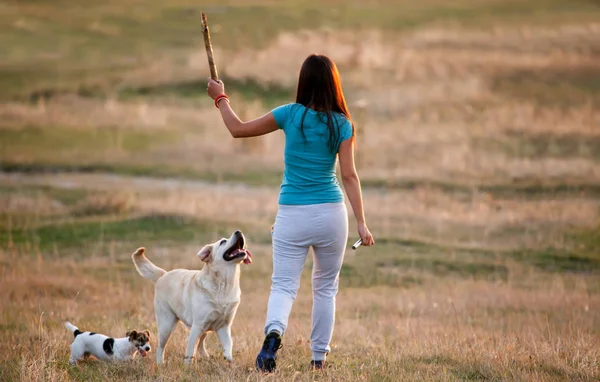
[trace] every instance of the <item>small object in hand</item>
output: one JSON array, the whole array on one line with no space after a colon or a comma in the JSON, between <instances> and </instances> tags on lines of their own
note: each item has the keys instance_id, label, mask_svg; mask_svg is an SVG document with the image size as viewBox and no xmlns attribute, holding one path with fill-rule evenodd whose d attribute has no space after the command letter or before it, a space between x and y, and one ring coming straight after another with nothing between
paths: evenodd
<instances>
[{"instance_id":1,"label":"small object in hand","mask_svg":"<svg viewBox=\"0 0 600 382\"><path fill-rule=\"evenodd\" d=\"M353 250L356 250L361 244L362 246L362 239L360 239L354 243L352 247Z\"/></svg>"}]
</instances>

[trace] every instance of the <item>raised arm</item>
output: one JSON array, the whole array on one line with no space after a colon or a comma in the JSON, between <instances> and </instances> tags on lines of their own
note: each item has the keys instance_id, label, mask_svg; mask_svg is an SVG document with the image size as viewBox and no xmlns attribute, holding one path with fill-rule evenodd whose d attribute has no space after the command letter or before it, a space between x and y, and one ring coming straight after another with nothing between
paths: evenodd
<instances>
[{"instance_id":1,"label":"raised arm","mask_svg":"<svg viewBox=\"0 0 600 382\"><path fill-rule=\"evenodd\" d=\"M362 240L362 246L370 246L374 244L374 239L367 226L365 218L360 180L355 167L354 154L354 139L350 138L343 141L340 145L338 152L343 185L357 221L357 227L359 235Z\"/></svg>"},{"instance_id":2,"label":"raised arm","mask_svg":"<svg viewBox=\"0 0 600 382\"><path fill-rule=\"evenodd\" d=\"M218 101L218 107L224 122L231 135L235 138L253 137L267 134L279 129L272 113L270 112L258 118L245 122L240 120L233 110L227 98L220 98ZM219 96L224 94L224 86L221 80L219 82L209 79L207 90L210 97L214 100Z\"/></svg>"}]
</instances>

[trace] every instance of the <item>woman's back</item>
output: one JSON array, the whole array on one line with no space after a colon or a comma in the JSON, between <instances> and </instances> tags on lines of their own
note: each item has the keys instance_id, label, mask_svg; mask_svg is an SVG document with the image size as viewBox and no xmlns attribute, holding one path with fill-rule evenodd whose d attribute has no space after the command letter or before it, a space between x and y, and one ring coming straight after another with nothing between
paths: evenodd
<instances>
[{"instance_id":1,"label":"woman's back","mask_svg":"<svg viewBox=\"0 0 600 382\"><path fill-rule=\"evenodd\" d=\"M339 144L343 141L352 137L352 125L345 116L339 113L331 113L334 120L332 126L336 131L331 135L327 121L327 114L323 112L318 112L297 103L280 106L272 111L279 128L283 129L286 136L284 155L284 174L279 197L279 204L292 205L301 205L327 203L335 203L343 201L343 194L336 177L335 165Z\"/></svg>"}]
</instances>

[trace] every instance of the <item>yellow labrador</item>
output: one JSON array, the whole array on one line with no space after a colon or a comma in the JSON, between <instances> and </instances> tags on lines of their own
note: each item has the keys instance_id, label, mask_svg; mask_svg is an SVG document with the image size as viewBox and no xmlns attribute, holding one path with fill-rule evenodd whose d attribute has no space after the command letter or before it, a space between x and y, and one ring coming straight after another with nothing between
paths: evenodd
<instances>
[{"instance_id":1,"label":"yellow labrador","mask_svg":"<svg viewBox=\"0 0 600 382\"><path fill-rule=\"evenodd\" d=\"M229 239L224 238L212 244L204 246L197 255L205 264L202 270L192 270L176 269L168 272L156 266L146 258L143 247L139 249L131 256L136 268L141 276L155 282L155 294L154 301L158 332L157 364L164 363L164 349L177 322L182 321L190 330L185 356L185 363L189 364L194 357L197 347L203 356L209 356L203 343L209 331L216 331L224 350L224 357L232 362L232 351L231 326L240 302L241 293L239 283L241 263L250 264L252 255L246 248L246 241L242 232L236 230Z\"/></svg>"}]
</instances>

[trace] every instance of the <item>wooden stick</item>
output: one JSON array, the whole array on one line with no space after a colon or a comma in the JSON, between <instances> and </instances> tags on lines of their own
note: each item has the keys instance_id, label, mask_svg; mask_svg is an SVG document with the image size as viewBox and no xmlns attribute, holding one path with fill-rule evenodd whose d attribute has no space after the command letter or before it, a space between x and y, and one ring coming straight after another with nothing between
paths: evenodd
<instances>
[{"instance_id":1,"label":"wooden stick","mask_svg":"<svg viewBox=\"0 0 600 382\"><path fill-rule=\"evenodd\" d=\"M201 17L203 36L204 34L204 42L208 59L208 61L212 80L218 81L218 75L215 63L214 61L212 45L210 39L210 34L206 16L207 15L202 11Z\"/></svg>"}]
</instances>

